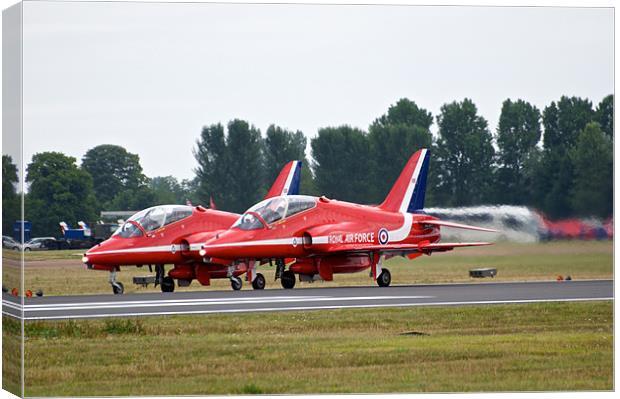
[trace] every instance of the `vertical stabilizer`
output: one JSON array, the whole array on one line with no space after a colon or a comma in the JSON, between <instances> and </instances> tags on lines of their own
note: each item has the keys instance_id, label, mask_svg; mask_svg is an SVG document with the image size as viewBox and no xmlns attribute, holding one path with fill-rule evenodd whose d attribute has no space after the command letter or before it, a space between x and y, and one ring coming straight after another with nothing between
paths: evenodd
<instances>
[{"instance_id":1,"label":"vertical stabilizer","mask_svg":"<svg viewBox=\"0 0 620 399\"><path fill-rule=\"evenodd\" d=\"M412 155L384 201L379 207L382 209L393 212L413 212L422 210L424 207L425 194L430 157L430 151L427 149L420 149Z\"/></svg>"},{"instance_id":2,"label":"vertical stabilizer","mask_svg":"<svg viewBox=\"0 0 620 399\"><path fill-rule=\"evenodd\" d=\"M289 161L283 168L270 189L265 198L269 198L284 195L298 195L300 183L302 162L300 161Z\"/></svg>"}]
</instances>

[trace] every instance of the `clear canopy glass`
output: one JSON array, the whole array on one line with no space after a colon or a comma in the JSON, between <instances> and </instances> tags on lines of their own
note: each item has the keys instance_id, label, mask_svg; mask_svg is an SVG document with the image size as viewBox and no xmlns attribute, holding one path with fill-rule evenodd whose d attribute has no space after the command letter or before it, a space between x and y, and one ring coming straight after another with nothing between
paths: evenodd
<instances>
[{"instance_id":1,"label":"clear canopy glass","mask_svg":"<svg viewBox=\"0 0 620 399\"><path fill-rule=\"evenodd\" d=\"M236 222L233 226L243 230L255 230L271 224L313 207L316 206L316 198L308 196L295 195L293 196L282 196L270 198L258 203L246 211Z\"/></svg>"},{"instance_id":2,"label":"clear canopy glass","mask_svg":"<svg viewBox=\"0 0 620 399\"><path fill-rule=\"evenodd\" d=\"M125 238L142 236L144 231L147 233L191 216L193 209L191 206L179 205L163 205L145 209L135 214L126 221L114 234Z\"/></svg>"}]
</instances>

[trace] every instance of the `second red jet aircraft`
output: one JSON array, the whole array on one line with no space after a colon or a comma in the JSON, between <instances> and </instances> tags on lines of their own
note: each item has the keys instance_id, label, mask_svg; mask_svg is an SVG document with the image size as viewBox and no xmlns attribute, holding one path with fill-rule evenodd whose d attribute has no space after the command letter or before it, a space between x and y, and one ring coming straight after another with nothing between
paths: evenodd
<instances>
[{"instance_id":1,"label":"second red jet aircraft","mask_svg":"<svg viewBox=\"0 0 620 399\"><path fill-rule=\"evenodd\" d=\"M412 259L421 255L452 250L458 247L490 245L486 242L464 243L440 243L440 226L494 232L494 230L442 221L423 212L426 184L430 155L428 149L421 149L412 156L382 204L375 206L362 205L320 197L300 196L280 196L264 200L247 210L229 230L213 235L199 252L206 263L216 259L225 259L233 263L250 263L276 260L276 279L280 277L283 288L294 288L297 274L302 282L319 279L331 281L334 274L358 272L370 268L370 273L380 286L390 286L391 274L382 264L383 259L395 256L405 256ZM296 258L286 271L285 259Z\"/></svg>"}]
</instances>

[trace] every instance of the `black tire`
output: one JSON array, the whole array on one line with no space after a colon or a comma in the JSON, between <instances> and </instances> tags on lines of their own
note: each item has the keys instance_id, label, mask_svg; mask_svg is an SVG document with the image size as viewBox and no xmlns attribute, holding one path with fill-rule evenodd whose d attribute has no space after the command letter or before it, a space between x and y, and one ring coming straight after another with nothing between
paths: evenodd
<instances>
[{"instance_id":1,"label":"black tire","mask_svg":"<svg viewBox=\"0 0 620 399\"><path fill-rule=\"evenodd\" d=\"M292 271L288 270L283 272L281 277L281 281L282 287L286 289L290 289L294 288L296 281L296 276Z\"/></svg>"},{"instance_id":2,"label":"black tire","mask_svg":"<svg viewBox=\"0 0 620 399\"><path fill-rule=\"evenodd\" d=\"M31 248L27 247L23 249L25 250L23 251L31 251Z\"/></svg>"},{"instance_id":3,"label":"black tire","mask_svg":"<svg viewBox=\"0 0 620 399\"><path fill-rule=\"evenodd\" d=\"M165 293L172 292L174 292L175 286L174 279L169 276L167 276L162 279L161 286L161 291Z\"/></svg>"},{"instance_id":4,"label":"black tire","mask_svg":"<svg viewBox=\"0 0 620 399\"><path fill-rule=\"evenodd\" d=\"M266 281L264 277L261 273L257 273L255 278L252 284L253 289L257 290L261 290L265 288L266 282Z\"/></svg>"},{"instance_id":5,"label":"black tire","mask_svg":"<svg viewBox=\"0 0 620 399\"><path fill-rule=\"evenodd\" d=\"M387 269L383 269L382 272L377 279L377 284L381 287L387 287L390 285L391 281L391 274L389 270Z\"/></svg>"},{"instance_id":6,"label":"black tire","mask_svg":"<svg viewBox=\"0 0 620 399\"><path fill-rule=\"evenodd\" d=\"M122 283L120 282L114 282L116 283L112 283L112 289L114 294L117 295L122 295L124 292L124 287Z\"/></svg>"},{"instance_id":7,"label":"black tire","mask_svg":"<svg viewBox=\"0 0 620 399\"><path fill-rule=\"evenodd\" d=\"M231 280L231 285L232 289L236 291L241 290L243 284L241 279L237 277L233 277Z\"/></svg>"}]
</instances>

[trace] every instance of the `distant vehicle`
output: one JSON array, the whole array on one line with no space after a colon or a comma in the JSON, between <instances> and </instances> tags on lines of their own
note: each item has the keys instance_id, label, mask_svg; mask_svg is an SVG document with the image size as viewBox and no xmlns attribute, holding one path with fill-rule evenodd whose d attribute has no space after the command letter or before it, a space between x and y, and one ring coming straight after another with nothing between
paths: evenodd
<instances>
[{"instance_id":1,"label":"distant vehicle","mask_svg":"<svg viewBox=\"0 0 620 399\"><path fill-rule=\"evenodd\" d=\"M81 221L78 222L78 228L72 228L64 221L59 223L63 237L58 240L59 244L59 249L88 249L102 242L110 237L119 227L119 223L97 223L92 230L85 222Z\"/></svg>"},{"instance_id":2,"label":"distant vehicle","mask_svg":"<svg viewBox=\"0 0 620 399\"><path fill-rule=\"evenodd\" d=\"M23 251L38 251L51 250L55 250L59 249L59 244L55 237L40 237L39 238L35 238L25 243L23 247Z\"/></svg>"},{"instance_id":3,"label":"distant vehicle","mask_svg":"<svg viewBox=\"0 0 620 399\"><path fill-rule=\"evenodd\" d=\"M2 236L2 244L3 248L5 248L13 250L19 250L20 248L20 244L12 238L8 236Z\"/></svg>"}]
</instances>

